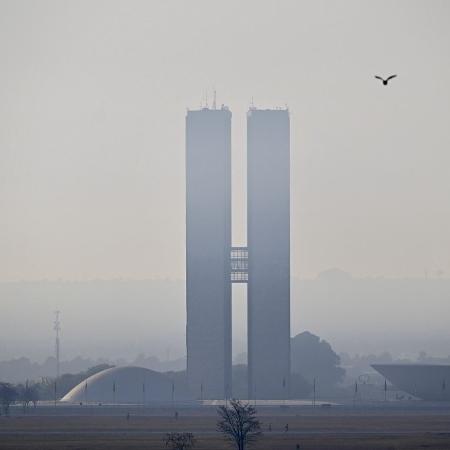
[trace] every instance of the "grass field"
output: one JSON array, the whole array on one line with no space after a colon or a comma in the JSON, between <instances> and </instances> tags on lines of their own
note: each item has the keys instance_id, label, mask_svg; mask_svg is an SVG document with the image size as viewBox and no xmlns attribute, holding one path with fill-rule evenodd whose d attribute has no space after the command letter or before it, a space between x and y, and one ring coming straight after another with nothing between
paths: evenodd
<instances>
[{"instance_id":1,"label":"grass field","mask_svg":"<svg viewBox=\"0 0 450 450\"><path fill-rule=\"evenodd\" d=\"M181 410L177 421L169 410L130 410L130 420L126 419L127 409L115 410L113 415L106 410L62 410L52 411L38 409L26 415L20 415L18 410L10 417L0 417L0 449L10 450L37 449L41 450L140 449L164 449L163 437L168 431L192 431L197 439L196 450L226 449L234 448L216 432L216 417L214 408L204 409ZM450 410L441 409L437 410L380 409L370 410L332 409L328 411L297 408L282 410L275 408L266 408L260 411L260 419L263 424L263 436L252 448L262 450L295 450L298 443L301 449L399 449L450 449ZM289 432L284 431L285 424L289 424Z\"/></svg>"}]
</instances>

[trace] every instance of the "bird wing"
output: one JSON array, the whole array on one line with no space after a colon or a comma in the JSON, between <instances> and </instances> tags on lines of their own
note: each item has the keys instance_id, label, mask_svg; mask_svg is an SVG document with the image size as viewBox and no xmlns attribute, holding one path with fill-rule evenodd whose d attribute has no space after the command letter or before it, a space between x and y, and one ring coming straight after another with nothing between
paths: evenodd
<instances>
[{"instance_id":1,"label":"bird wing","mask_svg":"<svg viewBox=\"0 0 450 450\"><path fill-rule=\"evenodd\" d=\"M380 80L384 81L382 77L378 76L375 76L375 78Z\"/></svg>"},{"instance_id":2,"label":"bird wing","mask_svg":"<svg viewBox=\"0 0 450 450\"><path fill-rule=\"evenodd\" d=\"M386 81L390 81L389 80L394 78L398 76L395 74L396 75L392 75L388 77Z\"/></svg>"}]
</instances>

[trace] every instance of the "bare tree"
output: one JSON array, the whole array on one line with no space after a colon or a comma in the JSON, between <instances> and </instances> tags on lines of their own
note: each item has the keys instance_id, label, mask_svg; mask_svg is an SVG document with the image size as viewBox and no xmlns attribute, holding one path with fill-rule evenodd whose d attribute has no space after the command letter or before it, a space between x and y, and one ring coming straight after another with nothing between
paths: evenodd
<instances>
[{"instance_id":1,"label":"bare tree","mask_svg":"<svg viewBox=\"0 0 450 450\"><path fill-rule=\"evenodd\" d=\"M244 404L238 400L230 400L230 407L224 406L219 406L218 413L220 417L217 424L217 428L219 432L223 433L226 438L235 444L237 450L243 450L261 435L261 425L256 416L256 409L250 404Z\"/></svg>"},{"instance_id":2,"label":"bare tree","mask_svg":"<svg viewBox=\"0 0 450 450\"><path fill-rule=\"evenodd\" d=\"M169 447L173 450L186 450L190 449L194 447L195 443L194 435L192 433L188 433L168 433L165 438L165 447Z\"/></svg>"}]
</instances>

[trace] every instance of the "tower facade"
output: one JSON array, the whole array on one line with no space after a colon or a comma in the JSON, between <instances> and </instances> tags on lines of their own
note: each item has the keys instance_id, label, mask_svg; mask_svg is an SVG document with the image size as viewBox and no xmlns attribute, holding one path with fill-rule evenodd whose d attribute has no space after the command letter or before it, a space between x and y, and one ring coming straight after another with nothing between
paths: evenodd
<instances>
[{"instance_id":1,"label":"tower facade","mask_svg":"<svg viewBox=\"0 0 450 450\"><path fill-rule=\"evenodd\" d=\"M188 111L186 119L186 290L187 324L186 332L187 348L187 377L191 392L196 398L227 398L231 396L231 271L230 259L231 239L231 113L227 108L217 109L203 109L195 111Z\"/></svg>"},{"instance_id":2,"label":"tower facade","mask_svg":"<svg viewBox=\"0 0 450 450\"><path fill-rule=\"evenodd\" d=\"M288 110L259 110L252 108L247 114L247 197L248 281L248 352L249 398L259 398L282 399L288 397L290 384L290 123Z\"/></svg>"},{"instance_id":3,"label":"tower facade","mask_svg":"<svg viewBox=\"0 0 450 450\"><path fill-rule=\"evenodd\" d=\"M231 234L231 113L227 108L217 109L204 108L197 111L189 111L186 118L186 227L187 373L190 390L196 398L228 398L232 396L231 373L232 363L231 334L231 283L248 283L248 398L284 399L289 397L290 381L290 135L289 112L285 110L259 110L251 107L247 117L247 247L232 247Z\"/></svg>"}]
</instances>

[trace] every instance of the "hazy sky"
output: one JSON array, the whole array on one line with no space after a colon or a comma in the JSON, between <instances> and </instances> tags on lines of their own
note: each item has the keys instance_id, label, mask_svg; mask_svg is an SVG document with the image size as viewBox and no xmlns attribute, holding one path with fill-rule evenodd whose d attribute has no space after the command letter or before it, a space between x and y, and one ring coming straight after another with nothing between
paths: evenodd
<instances>
[{"instance_id":1,"label":"hazy sky","mask_svg":"<svg viewBox=\"0 0 450 450\"><path fill-rule=\"evenodd\" d=\"M292 275L306 279L329 267L339 267L356 275L417 276L440 269L450 276L450 1L299 1L196 1L0 1L0 281L25 279L184 278L184 120L187 107L197 108L207 92L217 89L218 104L227 103L233 114L234 243L245 243L245 116L252 97L257 107L289 106L291 113L292 147ZM399 74L386 89L374 75Z\"/></svg>"}]
</instances>

